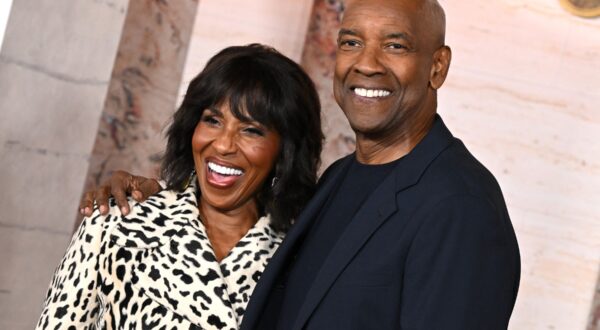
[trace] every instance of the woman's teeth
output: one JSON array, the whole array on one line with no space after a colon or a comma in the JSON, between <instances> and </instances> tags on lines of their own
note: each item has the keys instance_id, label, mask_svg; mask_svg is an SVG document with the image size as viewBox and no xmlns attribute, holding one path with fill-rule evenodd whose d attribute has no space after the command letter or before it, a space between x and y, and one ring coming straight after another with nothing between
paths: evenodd
<instances>
[{"instance_id":1,"label":"woman's teeth","mask_svg":"<svg viewBox=\"0 0 600 330\"><path fill-rule=\"evenodd\" d=\"M210 170L222 175L232 176L232 175L236 176L240 176L244 173L241 170L233 168L222 166L212 162L208 162L208 166Z\"/></svg>"},{"instance_id":2,"label":"woman's teeth","mask_svg":"<svg viewBox=\"0 0 600 330\"><path fill-rule=\"evenodd\" d=\"M354 88L354 93L362 97L374 98L375 97L384 97L390 95L390 92L386 90L371 89L359 88Z\"/></svg>"}]
</instances>

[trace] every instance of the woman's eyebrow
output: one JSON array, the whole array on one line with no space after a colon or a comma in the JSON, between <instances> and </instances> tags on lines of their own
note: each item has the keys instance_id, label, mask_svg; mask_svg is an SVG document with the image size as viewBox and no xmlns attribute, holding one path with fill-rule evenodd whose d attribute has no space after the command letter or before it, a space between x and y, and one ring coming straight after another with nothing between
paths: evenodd
<instances>
[{"instance_id":1,"label":"woman's eyebrow","mask_svg":"<svg viewBox=\"0 0 600 330\"><path fill-rule=\"evenodd\" d=\"M205 109L211 112L211 114L216 115L222 116L223 114L218 108L212 107L208 107L210 108Z\"/></svg>"}]
</instances>

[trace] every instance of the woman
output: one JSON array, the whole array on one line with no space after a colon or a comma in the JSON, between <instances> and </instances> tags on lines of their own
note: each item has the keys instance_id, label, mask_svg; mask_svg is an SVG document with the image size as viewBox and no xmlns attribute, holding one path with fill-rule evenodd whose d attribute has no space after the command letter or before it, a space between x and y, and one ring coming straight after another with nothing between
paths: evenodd
<instances>
[{"instance_id":1,"label":"woman","mask_svg":"<svg viewBox=\"0 0 600 330\"><path fill-rule=\"evenodd\" d=\"M293 220L311 196L315 188L322 138L319 101L313 83L297 64L270 48L254 45L227 48L213 57L202 72L192 81L167 133L168 140L161 171L166 189L140 203L130 202L131 213L122 217L113 200L107 215L101 215L97 209L79 227L54 275L37 329L66 329L74 327L121 328L167 328L237 329L240 325L247 302L262 271Z\"/></svg>"}]
</instances>

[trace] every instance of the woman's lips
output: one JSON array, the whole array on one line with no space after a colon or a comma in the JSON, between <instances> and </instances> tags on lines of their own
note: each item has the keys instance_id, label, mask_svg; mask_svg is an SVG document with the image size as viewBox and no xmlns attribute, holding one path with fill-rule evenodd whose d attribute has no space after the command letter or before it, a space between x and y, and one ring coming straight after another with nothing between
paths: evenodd
<instances>
[{"instance_id":1,"label":"woman's lips","mask_svg":"<svg viewBox=\"0 0 600 330\"><path fill-rule=\"evenodd\" d=\"M209 184L218 188L227 188L235 184L238 179L240 179L243 174L242 170L238 169L217 164L211 161L207 162L205 167L206 173L206 179Z\"/></svg>"}]
</instances>

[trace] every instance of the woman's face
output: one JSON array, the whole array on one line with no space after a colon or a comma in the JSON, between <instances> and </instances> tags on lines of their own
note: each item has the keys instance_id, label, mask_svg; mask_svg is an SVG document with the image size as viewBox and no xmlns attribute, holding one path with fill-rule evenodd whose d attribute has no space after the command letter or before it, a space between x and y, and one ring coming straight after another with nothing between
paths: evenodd
<instances>
[{"instance_id":1,"label":"woman's face","mask_svg":"<svg viewBox=\"0 0 600 330\"><path fill-rule=\"evenodd\" d=\"M201 203L206 203L210 206L224 212L234 211L244 207L255 208L257 194L273 168L278 157L280 146L280 135L275 131L267 128L257 122L242 122L233 115L227 103L218 107L204 110L200 121L197 125L192 140L193 155L201 194Z\"/></svg>"}]
</instances>

